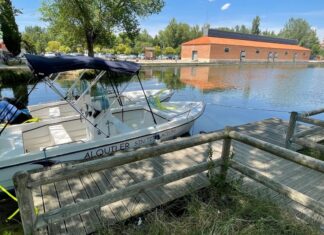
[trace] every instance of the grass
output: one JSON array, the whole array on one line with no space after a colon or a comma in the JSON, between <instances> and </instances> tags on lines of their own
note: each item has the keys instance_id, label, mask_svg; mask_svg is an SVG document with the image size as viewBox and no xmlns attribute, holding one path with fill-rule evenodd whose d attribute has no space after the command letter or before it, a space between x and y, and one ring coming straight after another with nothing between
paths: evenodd
<instances>
[{"instance_id":1,"label":"grass","mask_svg":"<svg viewBox=\"0 0 324 235\"><path fill-rule=\"evenodd\" d=\"M307 155L317 159L324 161L324 153L323 153L318 150L310 148L305 148L297 152L304 154L305 155ZM319 144L324 144L324 141L320 141L322 142L319 142Z\"/></svg>"},{"instance_id":2,"label":"grass","mask_svg":"<svg viewBox=\"0 0 324 235\"><path fill-rule=\"evenodd\" d=\"M142 225L138 225L139 218L133 219L121 224L114 225L101 231L100 234L193 234L275 234L306 234L304 235L320 234L320 231L315 227L296 220L291 214L284 210L279 208L271 202L254 197L240 192L237 187L231 185L227 185L226 189L222 194L217 187L213 186L199 191L189 196L182 198L142 216L141 217Z\"/></svg>"},{"instance_id":3,"label":"grass","mask_svg":"<svg viewBox=\"0 0 324 235\"><path fill-rule=\"evenodd\" d=\"M0 197L0 235L18 235L23 234L23 232L21 224L19 220L19 214L14 217L14 219L9 222L6 222L6 218L12 214L17 208L17 203L12 200L7 198L4 194L1 194Z\"/></svg>"},{"instance_id":4,"label":"grass","mask_svg":"<svg viewBox=\"0 0 324 235\"><path fill-rule=\"evenodd\" d=\"M256 197L240 192L237 182L230 185L221 184L222 190L219 189L219 184L211 186L174 201L139 217L130 219L122 223L113 225L99 231L99 234L136 234L134 235L149 234L207 234L276 234L315 235L321 233L316 227L296 220L291 214L266 200L261 200ZM9 223L4 222L5 218L11 214L16 208L16 203L8 199L0 200L0 235L14 235L23 234L19 221L13 221ZM138 221L142 221L140 225Z\"/></svg>"}]
</instances>

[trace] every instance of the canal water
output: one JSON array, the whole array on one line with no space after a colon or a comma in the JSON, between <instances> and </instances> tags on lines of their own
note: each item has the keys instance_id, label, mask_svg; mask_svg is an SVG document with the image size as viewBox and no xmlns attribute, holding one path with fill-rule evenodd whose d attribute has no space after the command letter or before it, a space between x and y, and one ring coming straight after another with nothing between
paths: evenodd
<instances>
[{"instance_id":1,"label":"canal water","mask_svg":"<svg viewBox=\"0 0 324 235\"><path fill-rule=\"evenodd\" d=\"M221 129L227 126L233 126L273 117L288 119L290 111L307 111L318 108L323 108L324 104L324 66L300 65L258 65L244 64L242 65L230 65L179 67L175 66L169 67L143 67L140 75L143 81L143 85L145 89L161 89L165 88L174 89L175 93L170 101L204 101L206 104L206 109L204 113L196 122L191 131L192 135L201 131L211 131ZM54 92L43 83L39 83L26 102L31 105L41 103L58 100L59 98ZM19 86L3 88L0 91L2 96L20 96L21 92L25 93L32 87L20 85ZM139 83L134 79L129 82L120 85L120 90L136 90L140 89ZM58 80L57 85L60 89L65 90L72 84L71 80Z\"/></svg>"}]
</instances>

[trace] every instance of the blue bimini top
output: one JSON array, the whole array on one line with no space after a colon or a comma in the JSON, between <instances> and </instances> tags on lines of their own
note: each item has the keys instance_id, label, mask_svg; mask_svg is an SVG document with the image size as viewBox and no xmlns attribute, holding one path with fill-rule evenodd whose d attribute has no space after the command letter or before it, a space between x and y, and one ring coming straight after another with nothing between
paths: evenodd
<instances>
[{"instance_id":1,"label":"blue bimini top","mask_svg":"<svg viewBox=\"0 0 324 235\"><path fill-rule=\"evenodd\" d=\"M140 69L140 65L136 63L127 61L108 61L100 58L96 58L84 56L63 56L47 57L35 55L25 54L29 66L34 73L36 75L41 78L51 75L50 74L68 71L82 69L92 69L108 71L113 72L130 75L136 75Z\"/></svg>"}]
</instances>

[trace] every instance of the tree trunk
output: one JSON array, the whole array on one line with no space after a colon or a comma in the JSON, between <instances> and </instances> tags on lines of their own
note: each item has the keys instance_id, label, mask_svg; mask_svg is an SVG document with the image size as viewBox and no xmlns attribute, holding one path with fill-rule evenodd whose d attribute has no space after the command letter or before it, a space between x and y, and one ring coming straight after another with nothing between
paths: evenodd
<instances>
[{"instance_id":1,"label":"tree trunk","mask_svg":"<svg viewBox=\"0 0 324 235\"><path fill-rule=\"evenodd\" d=\"M88 52L88 56L93 57L94 57L94 43L93 36L92 32L87 32L86 34L87 46Z\"/></svg>"}]
</instances>

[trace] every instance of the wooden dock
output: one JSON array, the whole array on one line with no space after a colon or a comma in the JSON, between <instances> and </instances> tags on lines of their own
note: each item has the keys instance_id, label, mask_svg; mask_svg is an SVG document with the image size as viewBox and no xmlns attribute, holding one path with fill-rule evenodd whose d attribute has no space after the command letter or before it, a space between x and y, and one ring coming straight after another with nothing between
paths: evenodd
<instances>
[{"instance_id":1,"label":"wooden dock","mask_svg":"<svg viewBox=\"0 0 324 235\"><path fill-rule=\"evenodd\" d=\"M115 192L146 181L183 170L207 161L209 153L208 143L192 147L150 158L86 174L55 182L34 187L31 191L33 206L38 209L38 217L46 212L78 203L94 198L109 192ZM275 202L289 207L301 217L310 218L324 225L324 215L318 212L324 212L324 177L322 165L317 169L313 169L275 155L232 138L232 148L234 155L233 166L227 174L232 179L243 174L238 172L235 163L241 164L252 169L261 175L299 192L306 196L306 201L310 198L316 203L317 211L310 209L315 207L311 203L306 207L250 178L244 175L242 188L252 193L262 193L264 197L272 198ZM38 234L91 234L99 229L142 213L209 185L205 170L203 172L157 187L139 191L139 193L98 208L94 208L58 222L42 221L47 225L38 230ZM235 127L235 131L284 148L288 122L279 119L273 118L258 122ZM54 171L66 166L58 165L49 170L45 170L28 175L29 179L36 181L40 179L45 179ZM213 154L212 159L216 161L221 160L223 141L221 139L212 143ZM28 200L18 193L18 198L22 212L24 214L23 202L28 204ZM305 130L310 127L299 125L296 129ZM23 220L29 220L28 214ZM295 150L300 146L294 145Z\"/></svg>"}]
</instances>

